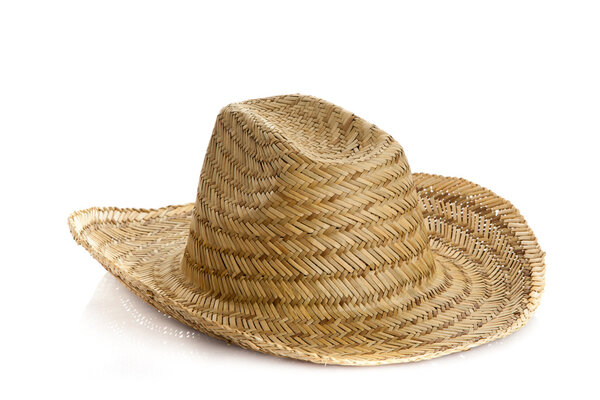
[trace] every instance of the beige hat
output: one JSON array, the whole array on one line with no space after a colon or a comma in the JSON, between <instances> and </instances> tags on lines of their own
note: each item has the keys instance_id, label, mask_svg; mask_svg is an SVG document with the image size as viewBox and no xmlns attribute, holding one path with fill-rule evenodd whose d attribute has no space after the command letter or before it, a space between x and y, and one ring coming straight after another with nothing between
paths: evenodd
<instances>
[{"instance_id":1,"label":"beige hat","mask_svg":"<svg viewBox=\"0 0 600 400\"><path fill-rule=\"evenodd\" d=\"M342 108L311 96L287 95L227 105L218 116L204 161L195 203L152 210L139 209L95 208L73 213L68 220L74 239L139 297L188 326L243 347L275 355L322 363L356 365L387 364L422 360L468 349L507 335L524 326L536 308L544 286L544 255L527 223L512 204L488 190L466 180L426 174L412 174L401 146L387 133Z\"/></svg>"}]
</instances>

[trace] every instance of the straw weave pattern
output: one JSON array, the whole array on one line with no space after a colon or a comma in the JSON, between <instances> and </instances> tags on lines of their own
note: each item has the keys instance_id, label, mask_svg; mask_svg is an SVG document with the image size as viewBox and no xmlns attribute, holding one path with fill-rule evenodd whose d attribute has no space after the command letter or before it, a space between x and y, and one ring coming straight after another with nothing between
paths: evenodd
<instances>
[{"instance_id":1,"label":"straw weave pattern","mask_svg":"<svg viewBox=\"0 0 600 400\"><path fill-rule=\"evenodd\" d=\"M277 355L321 363L369 365L422 360L467 349L509 334L523 325L537 306L544 286L544 255L521 214L508 202L480 186L461 179L411 173L402 147L387 133L335 105L313 97L292 95L250 101L226 106L218 116L204 161L195 203L156 210L97 208L74 213L69 221L74 238L140 297L195 329L251 349Z\"/></svg>"}]
</instances>

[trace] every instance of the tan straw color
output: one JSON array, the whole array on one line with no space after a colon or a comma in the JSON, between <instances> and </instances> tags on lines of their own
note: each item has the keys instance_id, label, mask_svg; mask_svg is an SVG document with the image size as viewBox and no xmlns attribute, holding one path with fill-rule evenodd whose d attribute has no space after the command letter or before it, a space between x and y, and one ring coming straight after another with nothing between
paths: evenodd
<instances>
[{"instance_id":1,"label":"tan straw color","mask_svg":"<svg viewBox=\"0 0 600 400\"><path fill-rule=\"evenodd\" d=\"M474 347L507 335L525 325L538 305L544 285L544 256L532 231L514 206L492 192L466 180L425 174L411 174L403 149L390 135L342 108L311 96L289 95L248 101L227 106L219 113L203 165L195 203L158 209L94 208L73 213L68 221L75 240L139 297L188 326L243 347L275 355L326 364L371 365L424 360Z\"/></svg>"}]
</instances>

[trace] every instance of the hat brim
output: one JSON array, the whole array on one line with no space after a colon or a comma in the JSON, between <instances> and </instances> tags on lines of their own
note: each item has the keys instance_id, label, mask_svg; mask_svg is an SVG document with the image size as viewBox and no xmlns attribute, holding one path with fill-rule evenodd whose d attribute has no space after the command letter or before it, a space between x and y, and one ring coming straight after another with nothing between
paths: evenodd
<instances>
[{"instance_id":1,"label":"hat brim","mask_svg":"<svg viewBox=\"0 0 600 400\"><path fill-rule=\"evenodd\" d=\"M251 311L222 313L197 306L206 302L197 301L202 295L185 278L180 269L181 259L188 235L194 204L171 206L153 210L108 208L94 208L76 212L69 217L69 224L75 240L88 250L108 271L119 279L139 297L181 322L200 331L246 348L274 355L326 364L371 365L408 362L428 359L472 348L510 334L524 325L537 307L544 285L544 256L533 233L517 209L507 201L488 190L463 179L424 174L413 174L415 183L421 198L432 249L439 266L438 273L383 300L387 313L364 320L354 320L355 332L345 323L343 329L334 322L311 321L308 316L302 331L291 331L284 320L272 321ZM319 324L319 329L313 329L313 324Z\"/></svg>"}]
</instances>

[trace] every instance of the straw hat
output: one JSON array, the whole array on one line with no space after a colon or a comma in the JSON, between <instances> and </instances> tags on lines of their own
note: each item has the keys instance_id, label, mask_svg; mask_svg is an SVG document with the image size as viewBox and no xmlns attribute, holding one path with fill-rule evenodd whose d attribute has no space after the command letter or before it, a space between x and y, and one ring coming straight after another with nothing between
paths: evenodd
<instances>
[{"instance_id":1,"label":"straw hat","mask_svg":"<svg viewBox=\"0 0 600 400\"><path fill-rule=\"evenodd\" d=\"M195 203L151 209L94 208L73 213L68 220L74 239L138 296L179 321L198 330L243 347L275 355L322 363L356 365L387 364L422 360L468 349L507 335L524 326L536 308L544 286L544 255L527 223L512 204L488 190L463 179L416 173L412 175L402 147L387 133L342 108L311 96L289 95L248 101L227 106L219 113L203 165Z\"/></svg>"}]
</instances>

